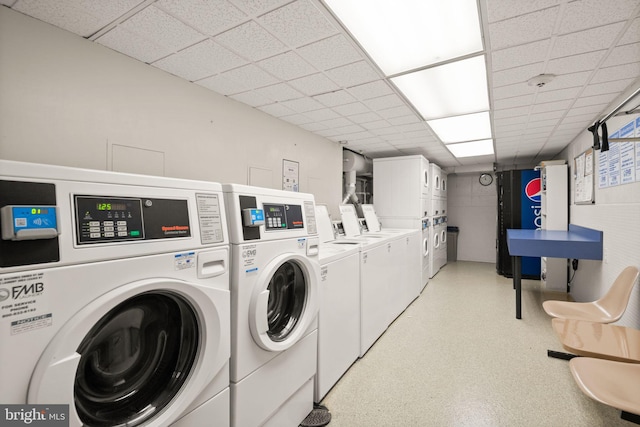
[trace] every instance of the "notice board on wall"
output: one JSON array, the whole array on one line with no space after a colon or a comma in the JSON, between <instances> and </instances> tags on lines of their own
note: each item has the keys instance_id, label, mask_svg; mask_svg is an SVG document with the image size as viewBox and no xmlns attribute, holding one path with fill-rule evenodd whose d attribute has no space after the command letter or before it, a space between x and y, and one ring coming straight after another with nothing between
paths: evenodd
<instances>
[{"instance_id":1,"label":"notice board on wall","mask_svg":"<svg viewBox=\"0 0 640 427\"><path fill-rule=\"evenodd\" d=\"M594 148L590 148L574 158L574 177L575 181L574 190L574 202L577 204L591 204L595 203L594 191L595 163Z\"/></svg>"},{"instance_id":2,"label":"notice board on wall","mask_svg":"<svg viewBox=\"0 0 640 427\"><path fill-rule=\"evenodd\" d=\"M640 136L640 116L639 115L620 128L609 134L610 144L610 150L605 152L600 152L598 159L598 188L603 189L636 182L640 182L640 141L637 140ZM623 141L613 142L612 139L627 140Z\"/></svg>"}]
</instances>

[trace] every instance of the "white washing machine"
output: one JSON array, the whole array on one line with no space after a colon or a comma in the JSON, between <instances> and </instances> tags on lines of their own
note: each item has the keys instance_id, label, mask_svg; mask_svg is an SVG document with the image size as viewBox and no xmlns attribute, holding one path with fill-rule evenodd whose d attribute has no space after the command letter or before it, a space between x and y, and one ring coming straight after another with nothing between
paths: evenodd
<instances>
[{"instance_id":1,"label":"white washing machine","mask_svg":"<svg viewBox=\"0 0 640 427\"><path fill-rule=\"evenodd\" d=\"M420 292L422 292L426 286L431 276L431 262L430 262L432 238L431 237L432 229L431 220L428 218L423 218L421 222L422 222L422 278L422 285L420 288Z\"/></svg>"},{"instance_id":2,"label":"white washing machine","mask_svg":"<svg viewBox=\"0 0 640 427\"><path fill-rule=\"evenodd\" d=\"M398 265L394 263L394 253L397 249L392 243L393 238L389 236L371 234L361 235L356 211L352 205L340 205L340 209L342 222L346 237L344 243L355 241L360 243L360 358L364 355L375 342L386 330L392 320L396 305L389 304L390 287L398 278L396 273L392 268ZM340 244L344 242L339 239L335 244Z\"/></svg>"},{"instance_id":3,"label":"white washing machine","mask_svg":"<svg viewBox=\"0 0 640 427\"><path fill-rule=\"evenodd\" d=\"M217 425L229 426L230 298L228 260L229 253L223 197L220 184L4 161L0 161L0 224L3 230L0 244L0 376L4 385L0 391L2 404L30 404L39 410L53 404L68 405L69 425L185 426L204 425L216 419Z\"/></svg>"},{"instance_id":4,"label":"white washing machine","mask_svg":"<svg viewBox=\"0 0 640 427\"><path fill-rule=\"evenodd\" d=\"M439 270L439 266L438 257L440 253L440 240L441 240L439 224L440 220L440 217L432 217L430 222L429 233L431 244L428 256L429 256L429 264L430 278L432 278L437 274Z\"/></svg>"},{"instance_id":5,"label":"white washing machine","mask_svg":"<svg viewBox=\"0 0 640 427\"><path fill-rule=\"evenodd\" d=\"M441 269L446 265L447 261L447 216L442 216L438 225L440 240L439 251L437 255L438 268Z\"/></svg>"},{"instance_id":6,"label":"white washing machine","mask_svg":"<svg viewBox=\"0 0 640 427\"><path fill-rule=\"evenodd\" d=\"M313 384L317 362L317 332L318 292L320 269L318 257L319 247L313 195L232 184L224 184L223 188L227 208L232 252L231 275L231 398L231 425L238 427L267 426L297 426L313 409Z\"/></svg>"},{"instance_id":7,"label":"white washing machine","mask_svg":"<svg viewBox=\"0 0 640 427\"><path fill-rule=\"evenodd\" d=\"M314 400L319 403L340 378L358 358L360 351L360 244L356 242L349 244L344 241L340 244L335 244L331 219L326 206L316 204L316 215L320 240L320 270L318 332L318 353L317 372L315 380Z\"/></svg>"}]
</instances>

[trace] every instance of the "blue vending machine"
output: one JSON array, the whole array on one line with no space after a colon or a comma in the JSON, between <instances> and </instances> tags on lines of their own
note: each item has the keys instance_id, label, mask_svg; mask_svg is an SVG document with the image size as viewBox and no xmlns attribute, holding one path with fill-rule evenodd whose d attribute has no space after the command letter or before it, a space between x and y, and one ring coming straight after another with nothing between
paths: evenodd
<instances>
[{"instance_id":1,"label":"blue vending machine","mask_svg":"<svg viewBox=\"0 0 640 427\"><path fill-rule=\"evenodd\" d=\"M496 250L496 268L498 273L507 277L513 277L511 261L506 240L506 229L541 229L541 183L539 171L530 169L498 172L497 177L498 205L498 220ZM522 277L529 279L540 279L540 257L522 257Z\"/></svg>"}]
</instances>

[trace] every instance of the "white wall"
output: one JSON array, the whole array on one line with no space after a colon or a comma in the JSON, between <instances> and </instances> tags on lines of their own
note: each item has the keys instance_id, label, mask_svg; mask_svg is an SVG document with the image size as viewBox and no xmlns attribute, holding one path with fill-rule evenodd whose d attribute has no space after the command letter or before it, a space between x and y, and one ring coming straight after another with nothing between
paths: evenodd
<instances>
[{"instance_id":1,"label":"white wall","mask_svg":"<svg viewBox=\"0 0 640 427\"><path fill-rule=\"evenodd\" d=\"M299 162L300 191L314 193L318 202L328 204L335 215L341 199L342 148L337 144L247 106L72 34L0 6L0 158L97 169L161 174L165 176L247 184L250 170L255 184L281 189L283 159ZM144 161L134 162L136 155Z\"/></svg>"},{"instance_id":2,"label":"white wall","mask_svg":"<svg viewBox=\"0 0 640 427\"><path fill-rule=\"evenodd\" d=\"M575 205L574 200L574 158L593 145L592 135L585 130L570 146L561 153L561 157L568 161L571 168L570 183L571 204L570 209L570 223L601 230L604 235L604 260L600 261L580 260L571 291L573 298L578 301L589 301L597 299L606 292L619 273L628 265L640 266L640 182L602 189L598 189L597 180L597 161L600 151L596 151L596 172L595 205ZM619 323L626 326L640 328L640 286L636 284L627 311ZM611 118L607 123L610 134L630 121L632 116ZM612 103L612 108L618 105L624 96Z\"/></svg>"},{"instance_id":3,"label":"white wall","mask_svg":"<svg viewBox=\"0 0 640 427\"><path fill-rule=\"evenodd\" d=\"M459 226L458 245L458 260L496 263L496 255L497 197L496 180L489 186L482 186L479 182L480 172L467 174L448 174L448 197L447 201L448 219L448 226Z\"/></svg>"}]
</instances>

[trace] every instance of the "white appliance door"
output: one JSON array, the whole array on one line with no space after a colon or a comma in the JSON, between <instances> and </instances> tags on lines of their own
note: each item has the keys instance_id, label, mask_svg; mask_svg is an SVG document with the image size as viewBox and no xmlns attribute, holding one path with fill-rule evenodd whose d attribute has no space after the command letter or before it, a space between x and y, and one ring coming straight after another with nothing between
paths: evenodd
<instances>
[{"instance_id":1,"label":"white appliance door","mask_svg":"<svg viewBox=\"0 0 640 427\"><path fill-rule=\"evenodd\" d=\"M116 425L139 426L165 426L176 420L226 364L229 356L229 339L228 322L223 320L229 316L229 292L174 279L146 279L120 286L94 300L67 321L49 344L39 360L29 385L28 403L73 403L70 408L70 425L112 426Z\"/></svg>"},{"instance_id":2,"label":"white appliance door","mask_svg":"<svg viewBox=\"0 0 640 427\"><path fill-rule=\"evenodd\" d=\"M288 349L302 338L311 324L316 318L318 310L317 293L318 266L307 258L301 255L289 253L280 255L273 259L263 271L256 283L250 304L249 318L251 333L255 342L263 349L271 351L282 351Z\"/></svg>"}]
</instances>

